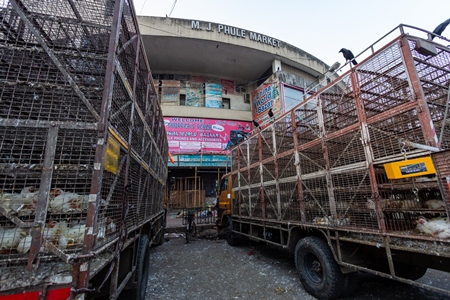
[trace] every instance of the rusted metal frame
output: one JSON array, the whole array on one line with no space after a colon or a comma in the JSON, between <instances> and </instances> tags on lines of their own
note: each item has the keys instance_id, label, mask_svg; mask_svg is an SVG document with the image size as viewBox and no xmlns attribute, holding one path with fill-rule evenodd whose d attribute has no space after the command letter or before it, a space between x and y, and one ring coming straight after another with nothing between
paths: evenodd
<instances>
[{"instance_id":1,"label":"rusted metal frame","mask_svg":"<svg viewBox=\"0 0 450 300\"><path fill-rule=\"evenodd\" d=\"M423 130L424 138L427 145L440 148L440 146L438 143L438 139L433 123L428 106L423 91L418 74L416 69L407 38L403 36L401 43L401 51L402 55L407 71L408 80L416 100L418 107L417 113L419 121Z\"/></svg>"},{"instance_id":2,"label":"rusted metal frame","mask_svg":"<svg viewBox=\"0 0 450 300\"><path fill-rule=\"evenodd\" d=\"M143 120L144 127L146 130L146 131L150 137L151 140L155 146L153 149L156 151L156 155L160 156L158 157L163 157L159 145L157 145L156 140L147 122L145 122L145 118L144 114L140 109L138 105L134 105L134 109L142 120Z\"/></svg>"},{"instance_id":3,"label":"rusted metal frame","mask_svg":"<svg viewBox=\"0 0 450 300\"><path fill-rule=\"evenodd\" d=\"M402 63L401 61L392 67L381 73L379 73L372 71L362 69L358 69L356 72L360 74L365 74L377 76L374 78L369 78L370 80L364 84L360 85L360 89L362 90L367 86L374 83L378 84L371 88L375 88L379 86L383 86L383 88L386 83L390 83L387 81L381 82L377 80L383 79L395 81L400 82L408 82L404 79L388 75L387 74L396 69L403 64ZM397 76L406 72L406 70L403 70L403 71L396 74ZM385 89L389 92L384 94L388 94L393 89Z\"/></svg>"},{"instance_id":4,"label":"rusted metal frame","mask_svg":"<svg viewBox=\"0 0 450 300\"><path fill-rule=\"evenodd\" d=\"M11 3L17 13L22 19L25 23L28 28L34 35L37 40L55 65L70 85L76 94L82 101L86 106L90 113L99 121L100 117L94 108L75 82L75 81L72 77L67 71L49 47L39 33L42 33L35 28L30 20L28 20L26 15L20 8L17 0L13 0L9 3Z\"/></svg>"},{"instance_id":5,"label":"rusted metal frame","mask_svg":"<svg viewBox=\"0 0 450 300\"><path fill-rule=\"evenodd\" d=\"M450 295L450 291L437 287L429 285L415 281L406 279L399 277L393 277L392 275L370 269L356 265L344 262L340 262L343 266L352 268L365 272L371 273L376 275L382 277L390 279L394 279L397 281L421 288L428 290L442 293L448 295Z\"/></svg>"},{"instance_id":6,"label":"rusted metal frame","mask_svg":"<svg viewBox=\"0 0 450 300\"><path fill-rule=\"evenodd\" d=\"M325 176L327 187L328 200L330 205L330 210L332 219L337 219L336 201L334 195L334 190L331 173L330 172L331 165L329 157L328 147L327 143L326 130L324 122L324 117L322 109L322 102L320 97L316 96L318 105L317 108L317 112L319 131L319 138L321 143L323 154L322 152L325 163ZM323 216L328 218L328 215Z\"/></svg>"},{"instance_id":7,"label":"rusted metal frame","mask_svg":"<svg viewBox=\"0 0 450 300\"><path fill-rule=\"evenodd\" d=\"M413 109L416 109L418 105L415 101L410 101L408 102L403 104L389 110L380 113L374 116L370 117L366 119L366 123L369 125L389 118L397 115L402 114Z\"/></svg>"},{"instance_id":8,"label":"rusted metal frame","mask_svg":"<svg viewBox=\"0 0 450 300\"><path fill-rule=\"evenodd\" d=\"M54 167L54 161L56 150L59 129L56 125L48 129L46 145L42 170L37 204L35 212L35 218L34 222L40 226L38 227L31 227L30 234L32 238L31 246L29 251L27 268L28 272L33 270L33 265L38 254L43 241L44 228L47 216L48 201Z\"/></svg>"},{"instance_id":9,"label":"rusted metal frame","mask_svg":"<svg viewBox=\"0 0 450 300\"><path fill-rule=\"evenodd\" d=\"M279 168L277 158L277 147L276 132L275 134L276 129L274 125L272 127L272 144L273 150L272 148L273 154L274 172L274 176L276 192L276 201L277 206L275 211L275 215L276 215L278 219L281 219L281 198L278 179L279 179ZM273 205L271 200L268 197L269 202Z\"/></svg>"},{"instance_id":10,"label":"rusted metal frame","mask_svg":"<svg viewBox=\"0 0 450 300\"><path fill-rule=\"evenodd\" d=\"M291 118L294 148L293 147L295 158L295 162L294 162L296 170L297 182L298 201L300 205L300 216L301 222L306 222L305 208L305 204L303 192L303 186L301 177L302 173L301 166L301 161L298 148L299 148L298 138L296 132L297 127L297 123L295 117L295 111L291 109L290 115L291 113Z\"/></svg>"},{"instance_id":11,"label":"rusted metal frame","mask_svg":"<svg viewBox=\"0 0 450 300\"><path fill-rule=\"evenodd\" d=\"M130 188L129 181L130 166L131 162L131 153L134 152L134 155L140 165L140 169L141 175L144 170L143 165L144 161L132 146L132 140L134 125L135 127L134 120L135 114L138 109L135 97L136 97L136 86L139 63L139 57L141 48L140 45L140 41L138 38L137 42L134 65L133 81L131 90L127 88L128 94L130 98L130 102L132 103L131 110L130 120L129 124L128 141L129 148L126 163L126 169L124 182L125 186ZM114 295L118 292L117 287L119 280L119 274L120 256L118 256L111 277L110 294ZM122 207L122 218L125 222L127 216L128 208L128 194L127 192L123 200L124 204ZM118 68L119 76L126 87L129 87L129 83L124 73L120 72L119 53L116 57ZM129 273L119 287L119 289L130 280L131 273ZM122 30L128 32L129 32L125 26L126 24L124 16L122 14ZM147 127L142 112L138 111L138 115L143 121L144 126ZM138 227L139 219L137 215L134 225ZM134 257L132 265L134 269L137 262ZM157 176L155 172L149 172L154 176L156 176L155 179L159 179L159 175ZM139 196L136 204L139 208ZM137 190L138 195L142 194L140 190ZM142 184L137 184L140 189ZM156 147L155 149L160 150Z\"/></svg>"},{"instance_id":12,"label":"rusted metal frame","mask_svg":"<svg viewBox=\"0 0 450 300\"><path fill-rule=\"evenodd\" d=\"M39 128L44 128L57 127L63 129L77 129L92 130L96 130L98 125L97 123L74 122L56 121L32 120L8 119L0 119L0 127L4 127L11 126L15 127L20 126L18 127Z\"/></svg>"},{"instance_id":13,"label":"rusted metal frame","mask_svg":"<svg viewBox=\"0 0 450 300\"><path fill-rule=\"evenodd\" d=\"M125 287L128 282L131 278L135 271L136 267L137 266L134 266L131 271L128 272L124 279L114 292L109 295L113 298L110 299L115 299L119 296L121 292Z\"/></svg>"},{"instance_id":14,"label":"rusted metal frame","mask_svg":"<svg viewBox=\"0 0 450 300\"><path fill-rule=\"evenodd\" d=\"M18 227L21 228L40 227L39 223L33 222L24 222L14 215L15 213L10 211L6 211L6 209L2 206L0 204L0 215L2 215L8 219Z\"/></svg>"},{"instance_id":15,"label":"rusted metal frame","mask_svg":"<svg viewBox=\"0 0 450 300\"><path fill-rule=\"evenodd\" d=\"M64 33L67 40L71 42L72 47L55 47L54 50L57 48L67 49L66 52L69 48L70 49L73 51L74 49L79 53L81 54L81 52L79 48L76 45L73 39L71 38L69 33L67 29L60 20L61 20L59 17L58 23L60 27ZM54 51L55 53L57 52L55 51Z\"/></svg>"},{"instance_id":16,"label":"rusted metal frame","mask_svg":"<svg viewBox=\"0 0 450 300\"><path fill-rule=\"evenodd\" d=\"M74 0L69 0L69 3L76 17L79 22L77 22L77 25L81 25L82 28L86 37L88 38L91 44L96 44L91 38L92 34L86 27L84 24L84 21L81 15L76 7L74 2L72 1Z\"/></svg>"},{"instance_id":17,"label":"rusted metal frame","mask_svg":"<svg viewBox=\"0 0 450 300\"><path fill-rule=\"evenodd\" d=\"M16 0L12 0L10 1L17 13L18 13L22 18L21 13L30 15L30 13L23 3L23 1ZM39 29L39 33L49 42L52 43L52 41L50 37L44 32L46 31L40 30L43 28L40 28L40 23L39 25L33 17L30 22L30 20L29 21L26 17L22 19L24 19L25 23L29 22L32 24L33 28L35 28Z\"/></svg>"},{"instance_id":18,"label":"rusted metal frame","mask_svg":"<svg viewBox=\"0 0 450 300\"><path fill-rule=\"evenodd\" d=\"M108 50L108 56L105 75L105 81L103 93L101 111L98 129L98 140L96 145L96 149L94 161L94 167L88 205L88 212L86 218L86 228L82 250L82 254L86 255L91 252L95 238L93 230L96 226L96 214L99 203L103 176L104 157L106 150L106 143L108 136L109 115L111 106L114 83L115 57L115 53L117 48L120 31L120 21L123 11L123 0L120 0L115 3L113 20L111 26L111 33ZM73 286L71 292L71 296L77 294L79 289L87 289L89 285L89 281L90 261L80 260L74 263Z\"/></svg>"},{"instance_id":19,"label":"rusted metal frame","mask_svg":"<svg viewBox=\"0 0 450 300\"><path fill-rule=\"evenodd\" d=\"M392 90L388 90L390 91L386 93L376 93L372 92L369 90L363 90L364 94L370 95L373 96L377 96L377 97L369 102L373 103L377 103L378 105L378 100L383 98L387 99L401 103L404 103L404 98L403 101L398 101L398 97L396 97L388 96L391 94ZM402 79L394 79L394 78L391 80L395 80L399 81ZM407 83L409 83L405 80L401 80L403 81ZM361 71L359 71L359 73L364 73ZM411 100L413 99L408 99Z\"/></svg>"},{"instance_id":20,"label":"rusted metal frame","mask_svg":"<svg viewBox=\"0 0 450 300\"><path fill-rule=\"evenodd\" d=\"M263 162L262 164L263 156L262 148L263 144L263 139L261 131L259 134L258 132L258 150L259 164L258 169L259 167L260 183L260 188L259 195L261 203L261 216L264 220L266 218L265 201L264 183L263 170Z\"/></svg>"},{"instance_id":21,"label":"rusted metal frame","mask_svg":"<svg viewBox=\"0 0 450 300\"><path fill-rule=\"evenodd\" d=\"M110 120L114 120L119 117L120 117L120 113L122 113L126 109L134 103L131 101L127 101L129 102L124 103L116 112L110 115Z\"/></svg>"},{"instance_id":22,"label":"rusted metal frame","mask_svg":"<svg viewBox=\"0 0 450 300\"><path fill-rule=\"evenodd\" d=\"M395 105L401 105L405 103L406 101L404 100L410 101L413 99L402 99L402 101L398 101L397 102L398 98L394 98L389 96L383 95L369 91L365 91L362 93L374 96L380 96L370 101L370 104L376 103L381 105L378 106L382 109L378 109L366 106L366 111L370 111L375 113L378 114L385 111L386 107L388 109L393 106L385 103L381 103L375 102L378 100L382 98L386 98L392 101L398 103Z\"/></svg>"},{"instance_id":23,"label":"rusted metal frame","mask_svg":"<svg viewBox=\"0 0 450 300\"><path fill-rule=\"evenodd\" d=\"M372 190L372 197L375 204L375 211L377 218L378 225L381 232L386 233L386 226L381 203L379 196L377 181L375 170L373 162L373 151L370 144L370 135L368 130L367 125L366 113L363 100L361 97L361 92L357 72L353 72L351 75L351 81L354 94L355 107L358 117L358 125L360 126L361 134L361 138L363 143L363 147L368 167L369 178Z\"/></svg>"},{"instance_id":24,"label":"rusted metal frame","mask_svg":"<svg viewBox=\"0 0 450 300\"><path fill-rule=\"evenodd\" d=\"M20 42L24 44L25 42L20 35L20 33L15 30L11 27L9 23L6 22L4 18L2 20L2 25L4 25L0 27L0 32L3 32L5 37L7 37L9 42L11 42L16 43L19 39L20 41ZM23 27L23 24L18 16L14 16L19 19L19 27ZM10 12L9 17L11 17L12 19L13 15L11 13L11 11L8 12ZM19 28L22 29L23 32L23 28ZM11 36L12 34L12 38Z\"/></svg>"},{"instance_id":25,"label":"rusted metal frame","mask_svg":"<svg viewBox=\"0 0 450 300\"><path fill-rule=\"evenodd\" d=\"M242 180L243 180L248 180L246 190L247 188L248 196L248 207L247 209L249 216L252 216L255 210L254 208L252 209L251 185L251 169L247 169L247 178L245 179L241 179L239 176L239 184L240 188L243 188L241 184ZM248 145L247 145L245 154L243 154L240 147L238 152L241 153L241 158L245 161L247 165L245 168L247 168L250 163L250 159L249 157L250 153ZM238 168L240 169L240 174L242 177L242 168ZM241 159L239 159L239 164L240 166ZM256 202L254 206L255 208L256 206Z\"/></svg>"},{"instance_id":26,"label":"rusted metal frame","mask_svg":"<svg viewBox=\"0 0 450 300\"><path fill-rule=\"evenodd\" d=\"M122 47L118 49L117 55L120 56L123 52L124 51L132 44L133 44L138 37L138 36L136 33L135 35L131 37L128 41L123 44ZM138 46L137 47L139 47L139 39L138 44ZM137 48L138 51L139 48ZM138 57L139 59L139 56Z\"/></svg>"},{"instance_id":27,"label":"rusted metal frame","mask_svg":"<svg viewBox=\"0 0 450 300\"><path fill-rule=\"evenodd\" d=\"M383 239L385 251L386 256L388 263L389 268L391 276L396 276L395 271L394 263L392 258L392 254L390 246L390 237L388 236L384 236Z\"/></svg>"},{"instance_id":28,"label":"rusted metal frame","mask_svg":"<svg viewBox=\"0 0 450 300\"><path fill-rule=\"evenodd\" d=\"M434 86L440 89L435 89L437 90L441 89L445 89L448 87L435 83L437 82L430 81L423 78L421 78L420 81Z\"/></svg>"},{"instance_id":29,"label":"rusted metal frame","mask_svg":"<svg viewBox=\"0 0 450 300\"><path fill-rule=\"evenodd\" d=\"M420 58L416 56L412 56L412 59L415 61L427 66L428 67L432 69L431 72L424 74L425 76L431 74L429 73L434 73L436 69L440 70L441 71L445 74L446 73L448 73L448 69L445 68L438 65L435 65L430 63L426 60L420 59ZM431 82L429 83L435 84L435 82ZM446 88L445 86L444 88Z\"/></svg>"}]
</instances>

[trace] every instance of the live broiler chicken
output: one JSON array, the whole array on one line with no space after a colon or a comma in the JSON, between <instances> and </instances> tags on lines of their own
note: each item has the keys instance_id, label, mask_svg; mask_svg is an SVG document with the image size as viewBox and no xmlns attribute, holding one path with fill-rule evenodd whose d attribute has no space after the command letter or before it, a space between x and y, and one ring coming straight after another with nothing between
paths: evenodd
<instances>
[{"instance_id":1,"label":"live broiler chicken","mask_svg":"<svg viewBox=\"0 0 450 300\"><path fill-rule=\"evenodd\" d=\"M445 209L445 205L443 201L441 200L435 199L431 199L433 200L429 200L425 201L424 206L425 207L429 209L434 209L436 210Z\"/></svg>"},{"instance_id":2,"label":"live broiler chicken","mask_svg":"<svg viewBox=\"0 0 450 300\"><path fill-rule=\"evenodd\" d=\"M416 228L422 233L443 239L447 239L450 238L450 223L448 222L448 218L437 218L431 219L429 220L424 217L420 216L416 222L417 223Z\"/></svg>"},{"instance_id":3,"label":"live broiler chicken","mask_svg":"<svg viewBox=\"0 0 450 300\"><path fill-rule=\"evenodd\" d=\"M0 193L0 203L7 211L11 210L17 213L21 210L26 208L31 210L36 208L38 197L38 190L33 186L29 186L22 189L20 193Z\"/></svg>"},{"instance_id":4,"label":"live broiler chicken","mask_svg":"<svg viewBox=\"0 0 450 300\"><path fill-rule=\"evenodd\" d=\"M17 248L17 246L19 243L21 238L25 236L26 235L26 231L24 229L16 227L14 228L8 228L0 227L0 252L9 251Z\"/></svg>"},{"instance_id":5,"label":"live broiler chicken","mask_svg":"<svg viewBox=\"0 0 450 300\"><path fill-rule=\"evenodd\" d=\"M49 205L49 209L52 211L59 211L64 212L77 210L81 210L87 208L87 204L89 199L89 195L80 195L76 193L68 192L63 192L61 189L61 193L50 200Z\"/></svg>"},{"instance_id":6,"label":"live broiler chicken","mask_svg":"<svg viewBox=\"0 0 450 300\"><path fill-rule=\"evenodd\" d=\"M43 237L49 242L55 245L58 245L60 239L62 222L58 222L53 220L48 222L45 226L43 234L44 234ZM17 252L22 254L26 253L30 250L31 246L32 239L31 235L22 236L17 246ZM44 251L44 249L42 246L40 251Z\"/></svg>"},{"instance_id":7,"label":"live broiler chicken","mask_svg":"<svg viewBox=\"0 0 450 300\"><path fill-rule=\"evenodd\" d=\"M65 249L68 247L73 247L82 244L84 237L86 225L84 224L78 224L69 227L66 222L62 221L60 227L59 237L58 244L60 249Z\"/></svg>"}]
</instances>

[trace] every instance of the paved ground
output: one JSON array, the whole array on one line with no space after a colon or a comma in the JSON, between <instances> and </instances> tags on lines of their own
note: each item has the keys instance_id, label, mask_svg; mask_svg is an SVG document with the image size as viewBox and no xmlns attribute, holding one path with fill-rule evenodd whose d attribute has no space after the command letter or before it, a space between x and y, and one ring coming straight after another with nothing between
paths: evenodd
<instances>
[{"instance_id":1,"label":"paved ground","mask_svg":"<svg viewBox=\"0 0 450 300\"><path fill-rule=\"evenodd\" d=\"M292 255L272 247L263 244L252 242L235 247L229 246L224 239L213 238L216 231L209 226L203 227L200 233L201 238L186 245L183 233L185 228L181 225L181 219L174 219L168 218L168 229L170 233L166 234L166 241L160 246L151 248L150 275L147 293L147 299L161 300L194 299L256 299L279 299L304 300L315 299L304 291L296 273ZM450 298L438 293L426 291L422 289L372 275L360 273L358 277L359 281L358 287L354 295L345 299L365 300L370 299L399 299L442 300ZM439 272L429 271L421 281L429 282L450 290L450 277Z\"/></svg>"}]
</instances>

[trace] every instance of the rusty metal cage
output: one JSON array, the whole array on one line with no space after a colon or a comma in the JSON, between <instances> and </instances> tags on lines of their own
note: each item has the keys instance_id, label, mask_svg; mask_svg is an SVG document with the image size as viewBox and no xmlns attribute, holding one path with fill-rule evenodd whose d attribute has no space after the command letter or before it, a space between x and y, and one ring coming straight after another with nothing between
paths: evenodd
<instances>
[{"instance_id":1,"label":"rusty metal cage","mask_svg":"<svg viewBox=\"0 0 450 300\"><path fill-rule=\"evenodd\" d=\"M424 53L417 45L421 38L404 33L401 26L401 34L381 47L347 72L317 92L233 149L231 171L236 200L233 206L233 215L315 226L323 226L376 233L407 234L433 239L433 236L425 236L416 229L416 221L419 216L430 218L447 215L448 202L442 193L437 180L433 175L388 180L383 165L387 163L426 156L450 147L449 87L450 83L450 49L435 43L435 54ZM441 204L443 199L447 204L434 206L429 204L431 200ZM448 182L444 180L440 186L447 186Z\"/></svg>"},{"instance_id":2,"label":"rusty metal cage","mask_svg":"<svg viewBox=\"0 0 450 300\"><path fill-rule=\"evenodd\" d=\"M77 288L87 288L88 279L114 258L116 245L134 237L141 226L163 213L163 203L167 172L167 156L168 146L163 120L131 0L72 1L50 0L41 1L11 0L0 3L0 87L0 191L0 267L3 273L0 282L0 292L41 284L41 280L46 279L46 284L74 282ZM80 270L79 257L93 254L97 257Z\"/></svg>"}]
</instances>

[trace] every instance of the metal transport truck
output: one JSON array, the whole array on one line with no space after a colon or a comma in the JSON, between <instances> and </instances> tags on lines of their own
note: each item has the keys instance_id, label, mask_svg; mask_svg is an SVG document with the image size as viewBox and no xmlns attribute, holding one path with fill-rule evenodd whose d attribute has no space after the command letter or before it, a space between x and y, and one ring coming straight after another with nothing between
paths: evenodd
<instances>
[{"instance_id":1,"label":"metal transport truck","mask_svg":"<svg viewBox=\"0 0 450 300\"><path fill-rule=\"evenodd\" d=\"M0 128L0 299L93 299L103 297L115 299L126 294L129 299L145 299L148 274L149 246L163 242L164 216L163 205L167 174L168 145L162 115L131 0L85 0L81 1L63 0L29 1L10 0L0 2Z\"/></svg>"},{"instance_id":2,"label":"metal transport truck","mask_svg":"<svg viewBox=\"0 0 450 300\"><path fill-rule=\"evenodd\" d=\"M358 59L359 63L325 86L303 99L297 106L260 126L251 136L231 150L231 171L222 178L218 198L218 225L226 229L228 244L235 245L240 239L247 238L279 246L292 252L300 280L306 290L318 299L332 299L355 292L358 270L450 295L450 291L443 287L417 281L430 269L450 278L450 224L448 220L450 204L450 121L449 113L450 49L437 41L450 42L441 37L430 40L427 36L429 32L405 25L401 25L369 47Z\"/></svg>"}]
</instances>

